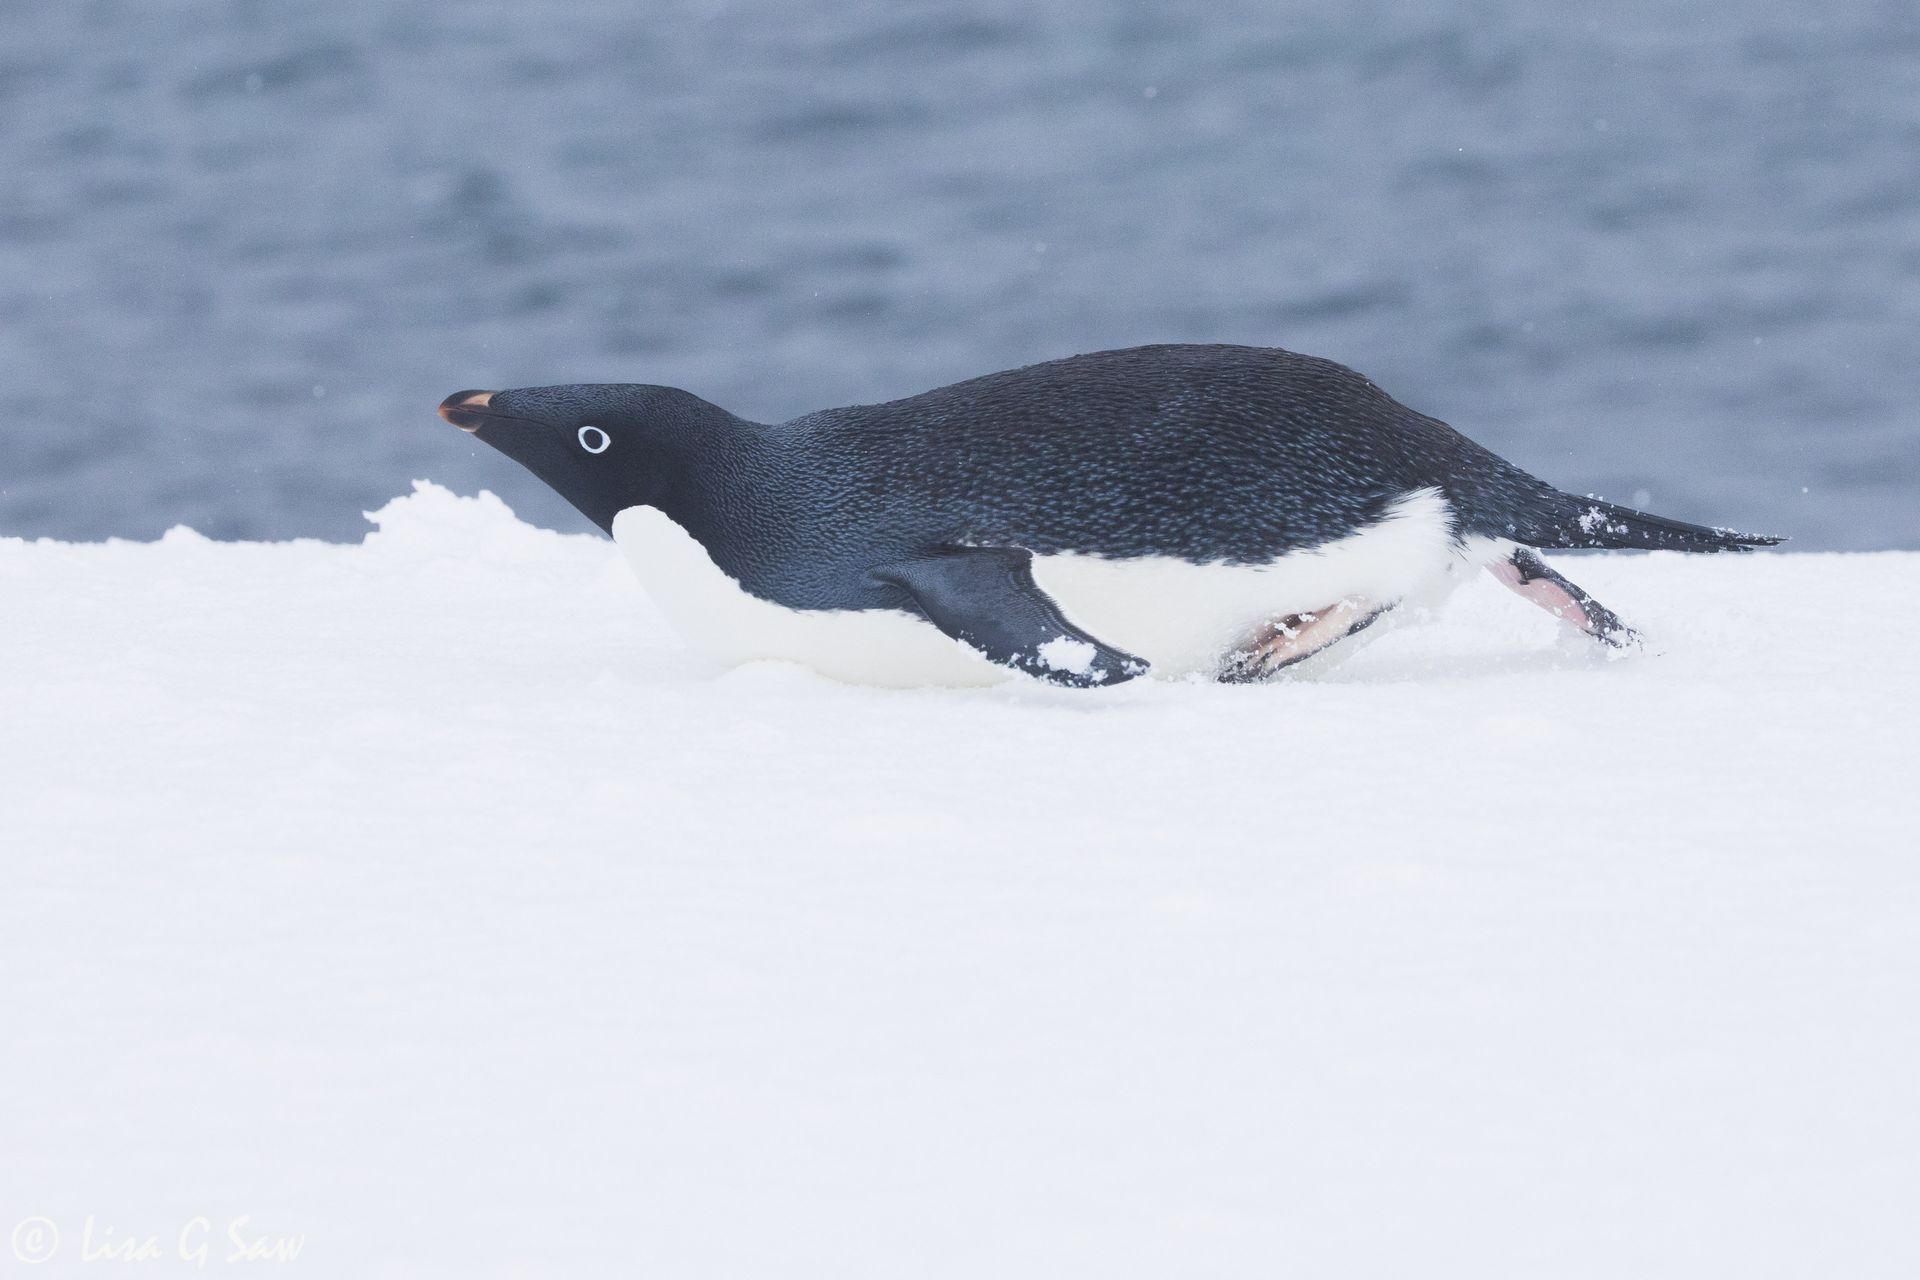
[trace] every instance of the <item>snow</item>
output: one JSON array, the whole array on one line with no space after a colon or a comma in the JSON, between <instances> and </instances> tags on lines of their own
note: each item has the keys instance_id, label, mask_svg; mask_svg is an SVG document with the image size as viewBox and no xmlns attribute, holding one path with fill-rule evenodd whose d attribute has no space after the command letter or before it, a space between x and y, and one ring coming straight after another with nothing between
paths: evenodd
<instances>
[{"instance_id":1,"label":"snow","mask_svg":"<svg viewBox=\"0 0 1920 1280\"><path fill-rule=\"evenodd\" d=\"M7 892L0 896L0 1232L54 1254L31 1275L94 1274L83 1247L157 1240L139 1275L228 1271L229 1237L301 1240L296 1262L251 1264L308 1276L972 1277L1909 1276L1920 1272L1911 1193L1920 1183L1920 882L1913 851L1919 554L1560 557L1566 572L1646 634L1654 651L1614 659L1481 575L1423 625L1398 628L1322 678L1243 688L1139 681L1112 688L863 689L772 662L718 671L674 643L610 543L524 526L497 501L425 487L385 508L364 544L223 544L178 529L154 544L0 541L0 770ZM209 1247L204 1267L178 1256L181 1233Z\"/></svg>"}]
</instances>

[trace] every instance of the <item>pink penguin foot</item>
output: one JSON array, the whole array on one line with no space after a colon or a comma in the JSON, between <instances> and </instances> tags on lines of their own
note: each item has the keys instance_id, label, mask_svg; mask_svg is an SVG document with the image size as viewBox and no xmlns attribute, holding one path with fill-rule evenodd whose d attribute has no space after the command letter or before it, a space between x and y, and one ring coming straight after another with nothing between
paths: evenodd
<instances>
[{"instance_id":1,"label":"pink penguin foot","mask_svg":"<svg viewBox=\"0 0 1920 1280\"><path fill-rule=\"evenodd\" d=\"M1370 626L1387 608L1359 598L1349 598L1320 610L1289 615L1269 623L1251 642L1227 655L1217 678L1222 683L1246 683L1264 680L1283 670Z\"/></svg>"},{"instance_id":2,"label":"pink penguin foot","mask_svg":"<svg viewBox=\"0 0 1920 1280\"><path fill-rule=\"evenodd\" d=\"M1529 548L1515 549L1510 558L1488 565L1489 571L1506 586L1530 601L1605 644L1619 649L1638 643L1639 636L1613 612L1550 567Z\"/></svg>"}]
</instances>

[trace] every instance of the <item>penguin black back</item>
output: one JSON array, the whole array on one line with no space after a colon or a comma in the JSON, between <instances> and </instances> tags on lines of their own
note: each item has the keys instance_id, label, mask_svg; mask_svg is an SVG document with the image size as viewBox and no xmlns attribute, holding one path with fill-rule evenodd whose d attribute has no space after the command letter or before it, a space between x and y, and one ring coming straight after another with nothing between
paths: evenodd
<instances>
[{"instance_id":1,"label":"penguin black back","mask_svg":"<svg viewBox=\"0 0 1920 1280\"><path fill-rule=\"evenodd\" d=\"M868 497L913 492L969 526L969 537L986 543L1011 542L1035 550L1120 556L1170 555L1192 560L1252 564L1343 536L1379 518L1400 495L1426 486L1440 490L1454 507L1461 534L1508 538L1544 547L1655 547L1718 550L1776 542L1650 516L1562 493L1436 420L1402 405L1361 374L1335 362L1279 349L1223 345L1158 345L1087 354L980 377L893 402L821 411L786 425L809 436L820 456L840 459L868 484ZM930 456L963 460L959 467L929 467Z\"/></svg>"}]
</instances>

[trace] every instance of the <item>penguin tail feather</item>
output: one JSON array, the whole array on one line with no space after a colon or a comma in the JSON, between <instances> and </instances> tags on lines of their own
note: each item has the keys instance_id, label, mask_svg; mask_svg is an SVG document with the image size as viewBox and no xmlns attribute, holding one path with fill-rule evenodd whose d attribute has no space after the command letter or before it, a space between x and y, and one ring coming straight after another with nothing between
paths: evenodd
<instances>
[{"instance_id":1,"label":"penguin tail feather","mask_svg":"<svg viewBox=\"0 0 1920 1280\"><path fill-rule=\"evenodd\" d=\"M1591 497L1581 497L1555 490L1533 511L1532 528L1514 530L1528 544L1545 549L1629 549L1695 552L1744 552L1756 547L1776 545L1786 540L1780 536L1745 534L1729 529L1698 525L1638 511Z\"/></svg>"}]
</instances>

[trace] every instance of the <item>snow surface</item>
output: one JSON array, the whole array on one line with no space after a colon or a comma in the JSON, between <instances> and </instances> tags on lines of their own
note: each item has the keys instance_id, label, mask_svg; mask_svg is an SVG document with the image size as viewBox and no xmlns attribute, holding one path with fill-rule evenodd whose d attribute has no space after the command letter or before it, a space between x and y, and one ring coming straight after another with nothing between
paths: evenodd
<instances>
[{"instance_id":1,"label":"snow surface","mask_svg":"<svg viewBox=\"0 0 1920 1280\"><path fill-rule=\"evenodd\" d=\"M286 1273L317 1276L956 1277L1884 1277L1920 1275L1920 885L1913 850L1919 554L1562 558L1569 572L1663 651L1614 661L1486 578L1324 677L1248 688L1138 682L1086 694L1026 682L982 690L876 691L771 663L718 672L674 644L610 543L524 526L498 502L427 487L386 507L365 544L220 544L179 529L153 544L0 541L0 770L7 892L0 896L0 1233L39 1217L59 1235L43 1274L229 1272L227 1234L303 1240ZM94 1245L154 1239L162 1256L134 1267L79 1262L89 1214ZM204 1269L175 1255L195 1219L211 1223Z\"/></svg>"}]
</instances>

